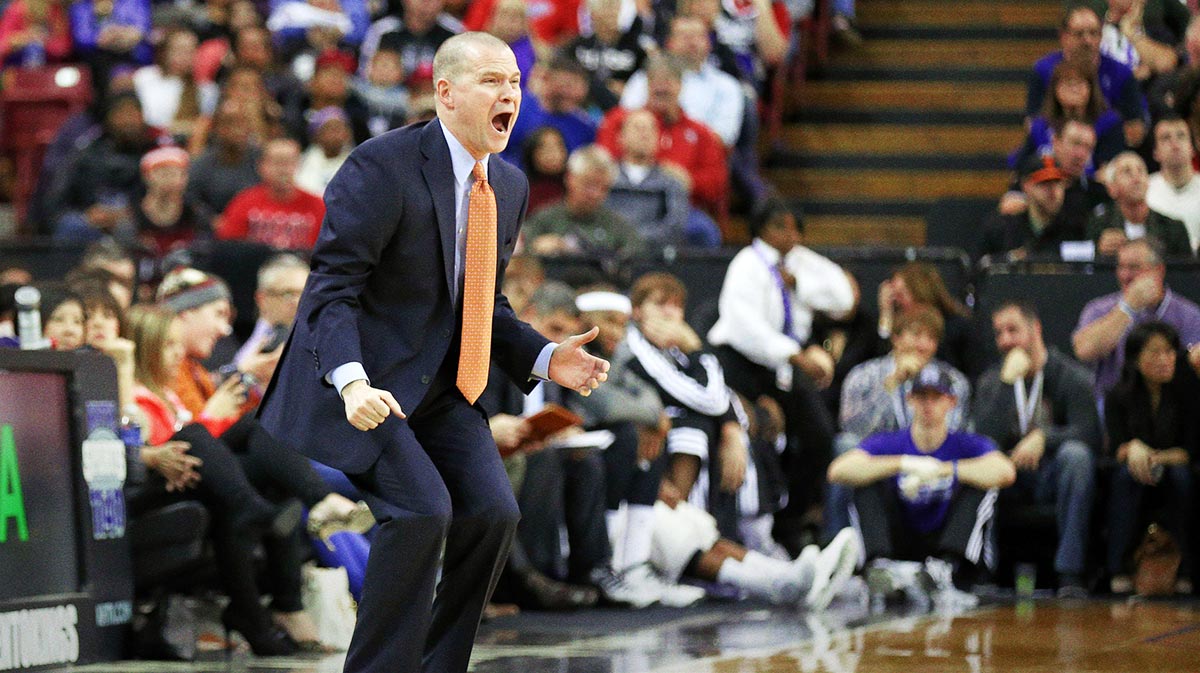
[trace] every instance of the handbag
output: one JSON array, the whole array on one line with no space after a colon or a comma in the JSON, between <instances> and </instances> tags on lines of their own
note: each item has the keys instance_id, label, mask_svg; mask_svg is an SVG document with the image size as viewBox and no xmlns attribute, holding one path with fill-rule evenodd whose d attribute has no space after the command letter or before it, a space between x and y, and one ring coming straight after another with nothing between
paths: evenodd
<instances>
[{"instance_id":1,"label":"handbag","mask_svg":"<svg viewBox=\"0 0 1200 673\"><path fill-rule=\"evenodd\" d=\"M1158 596L1174 594L1177 574L1181 559L1181 553L1178 545L1169 532L1156 524L1150 524L1142 541L1134 555L1135 566L1134 585L1137 594L1143 596Z\"/></svg>"},{"instance_id":2,"label":"handbag","mask_svg":"<svg viewBox=\"0 0 1200 673\"><path fill-rule=\"evenodd\" d=\"M356 605L351 597L346 569L341 567L331 568L323 568L310 563L303 567L302 599L304 608L315 624L320 642L345 651L349 646L356 622Z\"/></svg>"}]
</instances>

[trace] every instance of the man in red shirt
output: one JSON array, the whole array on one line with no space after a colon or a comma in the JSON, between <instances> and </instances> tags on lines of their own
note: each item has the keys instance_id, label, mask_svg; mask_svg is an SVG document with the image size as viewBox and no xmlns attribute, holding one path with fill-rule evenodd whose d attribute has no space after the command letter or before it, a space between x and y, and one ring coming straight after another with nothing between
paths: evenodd
<instances>
[{"instance_id":1,"label":"man in red shirt","mask_svg":"<svg viewBox=\"0 0 1200 673\"><path fill-rule=\"evenodd\" d=\"M645 70L647 75L648 93L646 108L655 114L659 122L661 131L657 159L664 169L671 170L689 188L692 204L719 218L726 207L728 191L728 168L725 149L721 139L705 125L686 116L678 102L682 84L683 66L676 57L669 55L656 55L647 60ZM596 143L603 147L619 160L621 156L620 131L628 111L617 106L606 115L597 133Z\"/></svg>"},{"instance_id":2,"label":"man in red shirt","mask_svg":"<svg viewBox=\"0 0 1200 673\"><path fill-rule=\"evenodd\" d=\"M290 138L270 141L265 147L259 165L262 182L239 193L230 203L223 214L216 229L217 238L247 240L266 244L278 249L311 249L316 241L325 210L324 204L320 198L296 187L294 177L299 162L300 146Z\"/></svg>"},{"instance_id":3,"label":"man in red shirt","mask_svg":"<svg viewBox=\"0 0 1200 673\"><path fill-rule=\"evenodd\" d=\"M579 21L581 0L527 0L526 5L530 31L537 43L553 46L562 45L580 34ZM497 0L474 0L469 6L463 19L464 28L469 31L486 31L498 4Z\"/></svg>"}]
</instances>

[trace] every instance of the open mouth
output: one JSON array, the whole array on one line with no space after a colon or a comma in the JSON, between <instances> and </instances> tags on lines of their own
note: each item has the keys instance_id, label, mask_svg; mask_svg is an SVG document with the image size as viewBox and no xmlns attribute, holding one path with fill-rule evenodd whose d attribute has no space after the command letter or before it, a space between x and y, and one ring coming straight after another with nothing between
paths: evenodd
<instances>
[{"instance_id":1,"label":"open mouth","mask_svg":"<svg viewBox=\"0 0 1200 673\"><path fill-rule=\"evenodd\" d=\"M500 133L504 133L508 131L513 118L513 112L503 112L493 116L491 121L493 128Z\"/></svg>"}]
</instances>

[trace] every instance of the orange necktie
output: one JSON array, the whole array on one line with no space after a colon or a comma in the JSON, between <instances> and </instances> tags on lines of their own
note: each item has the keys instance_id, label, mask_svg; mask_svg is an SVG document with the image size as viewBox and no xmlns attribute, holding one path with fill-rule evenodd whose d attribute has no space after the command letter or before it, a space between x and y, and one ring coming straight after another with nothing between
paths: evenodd
<instances>
[{"instance_id":1,"label":"orange necktie","mask_svg":"<svg viewBox=\"0 0 1200 673\"><path fill-rule=\"evenodd\" d=\"M494 193L487 181L486 170L481 162L476 162L473 171L475 182L469 195L464 270L461 341L456 385L468 402L473 404L486 387L488 377L493 309L495 300L497 223L496 204Z\"/></svg>"}]
</instances>

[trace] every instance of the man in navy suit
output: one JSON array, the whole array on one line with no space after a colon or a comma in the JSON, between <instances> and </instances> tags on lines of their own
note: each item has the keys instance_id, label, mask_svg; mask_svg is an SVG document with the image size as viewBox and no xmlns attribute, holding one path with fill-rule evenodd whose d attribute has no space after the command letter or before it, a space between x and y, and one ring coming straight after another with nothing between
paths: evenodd
<instances>
[{"instance_id":1,"label":"man in navy suit","mask_svg":"<svg viewBox=\"0 0 1200 673\"><path fill-rule=\"evenodd\" d=\"M331 181L325 195L327 210L293 332L260 411L263 426L310 457L345 472L361 491L380 523L368 564L356 629L346 658L346 673L465 672L480 617L506 557L519 514L483 410L457 388L469 208L479 162L495 195L497 271L491 329L491 361L527 392L542 378L587 394L607 378L608 363L582 350L596 330L553 344L517 318L500 289L527 205L528 184L519 170L491 156L503 150L520 107L520 74L512 51L502 41L482 33L468 33L446 40L435 57L434 76L438 120L386 133L359 146ZM444 543L441 580L435 591L435 576Z\"/></svg>"}]
</instances>

